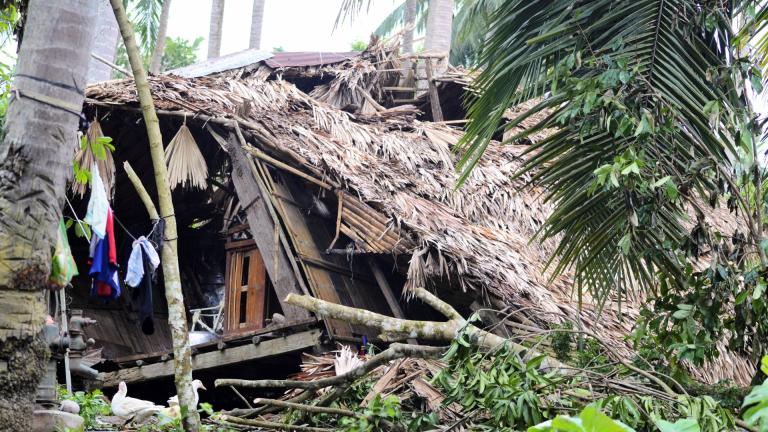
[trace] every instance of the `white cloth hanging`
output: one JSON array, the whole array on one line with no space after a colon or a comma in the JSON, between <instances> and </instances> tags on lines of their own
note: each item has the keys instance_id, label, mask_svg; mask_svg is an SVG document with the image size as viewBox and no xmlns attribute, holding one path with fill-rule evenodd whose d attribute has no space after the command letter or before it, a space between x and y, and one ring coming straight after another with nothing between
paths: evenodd
<instances>
[{"instance_id":1,"label":"white cloth hanging","mask_svg":"<svg viewBox=\"0 0 768 432\"><path fill-rule=\"evenodd\" d=\"M160 262L159 256L151 243L147 240L145 236L142 236L133 242L132 247L132 251L127 264L126 283L132 287L137 287L140 283L144 275L144 268L142 260L142 253L146 254L153 270L156 269Z\"/></svg>"},{"instance_id":2,"label":"white cloth hanging","mask_svg":"<svg viewBox=\"0 0 768 432\"><path fill-rule=\"evenodd\" d=\"M91 193L87 208L87 212L84 221L90 225L93 232L101 238L105 238L106 234L107 215L109 206L105 189L96 163L94 163L91 172Z\"/></svg>"}]
</instances>

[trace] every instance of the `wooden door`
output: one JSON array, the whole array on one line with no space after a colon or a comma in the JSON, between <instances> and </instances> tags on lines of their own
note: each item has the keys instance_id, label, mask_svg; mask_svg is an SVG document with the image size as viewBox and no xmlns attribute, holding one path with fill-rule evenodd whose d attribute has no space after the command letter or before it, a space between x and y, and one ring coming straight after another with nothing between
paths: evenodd
<instances>
[{"instance_id":1,"label":"wooden door","mask_svg":"<svg viewBox=\"0 0 768 432\"><path fill-rule=\"evenodd\" d=\"M229 251L227 259L229 271L227 281L227 300L226 327L227 333L235 333L262 328L264 324L266 277L265 267L259 249L252 248Z\"/></svg>"}]
</instances>

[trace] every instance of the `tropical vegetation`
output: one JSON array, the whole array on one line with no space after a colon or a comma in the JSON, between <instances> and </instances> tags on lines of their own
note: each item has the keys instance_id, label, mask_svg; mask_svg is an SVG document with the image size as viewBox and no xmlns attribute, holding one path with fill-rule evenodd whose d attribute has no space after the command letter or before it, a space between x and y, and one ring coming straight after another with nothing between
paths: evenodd
<instances>
[{"instance_id":1,"label":"tropical vegetation","mask_svg":"<svg viewBox=\"0 0 768 432\"><path fill-rule=\"evenodd\" d=\"M765 43L760 34L766 15L755 2L644 1L526 2L506 0L491 16L490 33L479 57L482 68L476 83L480 96L469 102L470 118L461 168L465 177L497 133L537 114L544 118L535 127L508 139L513 141L549 127L559 131L528 148L526 162L518 175L531 175L529 184L543 187L553 210L539 234L540 240L555 239L559 242L550 263L554 275L573 269L578 295L589 295L601 302L641 295L651 299L635 335L637 345L660 347L672 367L685 360L698 364L717 355L717 341L757 359L766 351L766 236L766 183L760 143L764 125L754 110L753 101L762 91L761 61ZM718 230L708 218L716 208L725 208L741 221L733 232ZM532 108L503 126L504 108L531 101Z\"/></svg>"}]
</instances>

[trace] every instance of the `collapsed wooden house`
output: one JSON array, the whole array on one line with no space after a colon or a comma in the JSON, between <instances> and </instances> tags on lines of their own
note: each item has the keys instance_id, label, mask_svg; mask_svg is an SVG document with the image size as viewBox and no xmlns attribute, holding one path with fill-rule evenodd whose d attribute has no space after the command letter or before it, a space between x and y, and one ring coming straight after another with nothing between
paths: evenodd
<instances>
[{"instance_id":1,"label":"collapsed wooden house","mask_svg":"<svg viewBox=\"0 0 768 432\"><path fill-rule=\"evenodd\" d=\"M529 242L549 212L538 191L517 192L525 179L512 179L524 147L493 145L462 188L455 189L457 154L453 151L462 131L445 124L427 121L411 106L402 106L385 87L396 87L399 64L380 53L344 57L329 66L311 59L286 66L260 61L223 70L200 69L186 78L171 74L150 78L165 143L186 122L207 162L209 177L205 190L174 190L184 293L194 344L193 368L198 371L249 363L291 353L332 346L332 342L377 342L376 330L333 320L322 320L282 301L288 293L307 294L332 302L411 319L441 319L428 309L408 300L409 287L427 287L466 316L475 310L488 325L506 318L496 331L509 335L571 321L588 328L610 343L620 355L631 355L624 339L638 315L632 304L607 305L600 315L587 297L580 309L572 298L572 281L567 274L551 280L543 271L554 244ZM155 287L155 334L143 335L129 294L107 305L88 296L86 276L75 280L71 307L100 322L86 331L101 351L101 386L112 387L119 381L138 382L172 376L171 344L160 282ZM105 135L115 140L116 182L113 206L119 224L118 243L131 244L132 238L152 231L152 225L121 165L128 160L154 196L151 162L133 80L98 83L87 88L86 116L100 121ZM716 364L693 371L704 381L749 381L752 368L746 360L724 353ZM87 257L87 244L72 241L78 263ZM76 212L84 211L84 203L75 199Z\"/></svg>"}]
</instances>

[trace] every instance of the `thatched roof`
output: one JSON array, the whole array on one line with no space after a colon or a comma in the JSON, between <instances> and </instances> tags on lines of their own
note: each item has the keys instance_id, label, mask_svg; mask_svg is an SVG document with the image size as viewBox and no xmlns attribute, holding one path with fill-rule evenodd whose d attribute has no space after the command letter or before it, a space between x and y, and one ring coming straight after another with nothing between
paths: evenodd
<instances>
[{"instance_id":1,"label":"thatched roof","mask_svg":"<svg viewBox=\"0 0 768 432\"><path fill-rule=\"evenodd\" d=\"M461 133L440 124L421 122L395 111L355 116L314 99L284 81L238 80L210 77L187 79L171 76L151 78L152 93L158 109L187 111L222 118L240 117L245 128L256 128L256 136L266 136L273 144L256 138L252 145L279 153L283 162L322 175L349 195L354 195L379 212L392 227L401 229L410 240L408 253L413 254L408 272L408 285L429 287L438 291L448 286L457 287L485 305L498 309L517 310L513 318L519 326L545 328L566 319L580 323L611 343L620 355L629 356L631 352L624 340L637 318L637 310L630 304L623 304L621 311L610 303L600 316L588 297L580 310L572 294L572 280L566 274L551 281L544 273L544 263L550 255L552 244L528 243L549 213L549 208L539 200L540 191L518 192L521 180L511 180L511 175L520 165L521 147L493 145L461 189L455 190L457 156L452 150ZM87 101L120 105L136 105L136 91L131 80L95 84L87 89ZM747 383L753 370L746 361L724 352L716 366L693 371L703 380L713 382L724 377Z\"/></svg>"}]
</instances>

